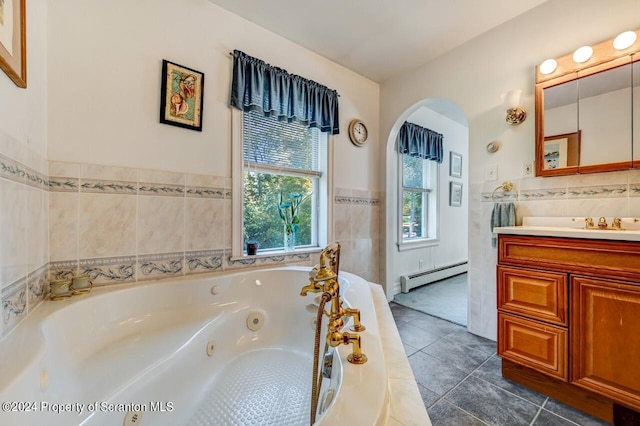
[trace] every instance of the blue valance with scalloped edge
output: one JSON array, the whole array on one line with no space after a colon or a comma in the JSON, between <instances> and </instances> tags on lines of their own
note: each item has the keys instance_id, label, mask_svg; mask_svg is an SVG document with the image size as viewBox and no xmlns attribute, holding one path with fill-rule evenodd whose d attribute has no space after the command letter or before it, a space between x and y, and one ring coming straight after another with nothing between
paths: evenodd
<instances>
[{"instance_id":1,"label":"blue valance with scalloped edge","mask_svg":"<svg viewBox=\"0 0 640 426\"><path fill-rule=\"evenodd\" d=\"M285 70L270 65L259 59L250 56L238 50L234 50L233 55L234 65L230 101L231 106L245 111L254 110L260 110L267 116L276 115L279 120L296 121L332 134L339 134L338 95L337 91L297 75L290 74Z\"/></svg>"},{"instance_id":2,"label":"blue valance with scalloped edge","mask_svg":"<svg viewBox=\"0 0 640 426\"><path fill-rule=\"evenodd\" d=\"M441 164L443 160L443 135L431 130L409 122L405 122L401 127L398 138L398 151L402 154L407 154L413 157L436 161Z\"/></svg>"}]
</instances>

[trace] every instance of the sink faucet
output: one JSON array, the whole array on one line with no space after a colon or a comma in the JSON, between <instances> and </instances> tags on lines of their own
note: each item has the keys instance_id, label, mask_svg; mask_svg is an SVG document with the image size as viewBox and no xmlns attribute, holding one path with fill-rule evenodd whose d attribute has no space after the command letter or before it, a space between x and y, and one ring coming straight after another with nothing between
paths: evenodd
<instances>
[{"instance_id":1,"label":"sink faucet","mask_svg":"<svg viewBox=\"0 0 640 426\"><path fill-rule=\"evenodd\" d=\"M600 217L598 221L598 228L605 229L609 226L608 225L605 217Z\"/></svg>"}]
</instances>

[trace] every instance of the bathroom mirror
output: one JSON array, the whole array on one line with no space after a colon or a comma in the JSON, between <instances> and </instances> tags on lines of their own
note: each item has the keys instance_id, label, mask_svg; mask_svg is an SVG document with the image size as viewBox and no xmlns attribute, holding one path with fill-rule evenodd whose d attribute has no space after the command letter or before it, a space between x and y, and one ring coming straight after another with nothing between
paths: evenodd
<instances>
[{"instance_id":1,"label":"bathroom mirror","mask_svg":"<svg viewBox=\"0 0 640 426\"><path fill-rule=\"evenodd\" d=\"M632 67L629 56L629 63L614 68L580 77L578 81L578 125L581 135L581 145L579 159L579 173L629 169L631 165L632 153Z\"/></svg>"},{"instance_id":2,"label":"bathroom mirror","mask_svg":"<svg viewBox=\"0 0 640 426\"><path fill-rule=\"evenodd\" d=\"M544 108L543 112L544 122L544 137L542 145L542 169L549 174L568 174L577 172L580 149L580 137L578 123L578 80L574 79L554 86L543 88Z\"/></svg>"},{"instance_id":3,"label":"bathroom mirror","mask_svg":"<svg viewBox=\"0 0 640 426\"><path fill-rule=\"evenodd\" d=\"M613 39L593 46L593 56L581 63L574 62L573 53L557 59L555 69L545 75L537 67L536 74L535 102L536 114L536 176L552 176L622 170L640 166L640 39L624 50L618 50L613 47Z\"/></svg>"}]
</instances>

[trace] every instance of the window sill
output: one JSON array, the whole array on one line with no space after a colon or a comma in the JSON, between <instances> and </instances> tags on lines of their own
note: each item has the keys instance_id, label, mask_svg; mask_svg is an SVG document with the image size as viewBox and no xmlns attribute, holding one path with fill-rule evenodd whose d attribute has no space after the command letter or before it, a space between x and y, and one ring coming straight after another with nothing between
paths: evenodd
<instances>
[{"instance_id":1,"label":"window sill","mask_svg":"<svg viewBox=\"0 0 640 426\"><path fill-rule=\"evenodd\" d=\"M399 252L411 250L439 245L439 239L421 239L419 240L396 243Z\"/></svg>"},{"instance_id":2,"label":"window sill","mask_svg":"<svg viewBox=\"0 0 640 426\"><path fill-rule=\"evenodd\" d=\"M270 250L260 251L255 255L248 255L244 253L240 256L232 256L228 259L231 261L234 261L250 259L265 259L267 258L289 256L293 257L293 256L311 253L320 253L323 249L319 247L305 247L303 248L295 249L294 251L286 252L283 250Z\"/></svg>"}]
</instances>

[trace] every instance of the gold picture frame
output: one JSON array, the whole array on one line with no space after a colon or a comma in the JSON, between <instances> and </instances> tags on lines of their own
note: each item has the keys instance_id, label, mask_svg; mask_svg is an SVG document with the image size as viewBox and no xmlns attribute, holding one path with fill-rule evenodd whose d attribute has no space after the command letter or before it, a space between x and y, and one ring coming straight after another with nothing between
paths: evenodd
<instances>
[{"instance_id":1,"label":"gold picture frame","mask_svg":"<svg viewBox=\"0 0 640 426\"><path fill-rule=\"evenodd\" d=\"M19 88L27 88L26 37L26 0L0 0L0 67L7 75Z\"/></svg>"}]
</instances>

